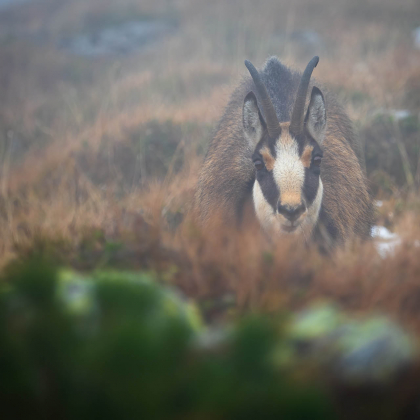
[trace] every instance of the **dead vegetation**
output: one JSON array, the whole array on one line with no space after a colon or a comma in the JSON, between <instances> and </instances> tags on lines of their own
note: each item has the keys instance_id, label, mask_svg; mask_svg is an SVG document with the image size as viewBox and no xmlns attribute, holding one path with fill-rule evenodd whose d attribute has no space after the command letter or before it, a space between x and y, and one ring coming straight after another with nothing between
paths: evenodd
<instances>
[{"instance_id":1,"label":"dead vegetation","mask_svg":"<svg viewBox=\"0 0 420 420\"><path fill-rule=\"evenodd\" d=\"M0 16L7 24L0 36L0 91L2 100L0 106L0 265L43 246L59 260L82 269L108 265L155 269L167 273L168 281L174 282L194 298L218 301L209 307L210 317L228 316L233 306L237 312L247 309L270 311L300 307L315 299L333 299L351 311L385 311L419 332L420 284L420 206L418 196L420 177L419 74L420 52L414 48L411 33L419 19L419 6L414 0L392 1L266 1L259 5L254 1L153 1L104 2L103 1L41 1L42 7L30 4L18 6ZM359 244L326 257L299 244L269 244L256 227L240 232L215 227L210 233L202 232L188 219L188 211L203 153L235 83L245 73L243 61L246 57L260 64L273 53L292 66L300 67L316 52L322 57L314 76L334 90L345 103L365 142L368 175L374 192L383 205L378 208L378 222L401 234L402 245L384 260L378 254L373 243ZM177 30L151 48L134 54L115 57L81 58L61 50L58 41L79 31L123 20L129 16L170 17L177 22ZM409 110L409 117L397 120L394 110Z\"/></svg>"}]
</instances>

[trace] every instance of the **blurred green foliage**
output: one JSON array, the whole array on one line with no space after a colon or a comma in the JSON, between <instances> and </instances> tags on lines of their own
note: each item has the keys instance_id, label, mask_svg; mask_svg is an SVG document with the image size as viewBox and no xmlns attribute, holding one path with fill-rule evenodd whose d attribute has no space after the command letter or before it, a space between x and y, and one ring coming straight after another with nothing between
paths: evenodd
<instances>
[{"instance_id":1,"label":"blurred green foliage","mask_svg":"<svg viewBox=\"0 0 420 420\"><path fill-rule=\"evenodd\" d=\"M159 278L148 272L133 272L101 271L83 275L66 270L59 270L39 259L32 259L24 263L18 261L6 269L0 284L0 401L3 419L96 419L170 419L309 419L334 419L333 410L322 389L309 376L303 381L274 362L273 355L283 341L283 330L277 321L254 317L244 320L221 341L204 339L208 332L201 321L198 309L175 291L159 285Z\"/></svg>"}]
</instances>

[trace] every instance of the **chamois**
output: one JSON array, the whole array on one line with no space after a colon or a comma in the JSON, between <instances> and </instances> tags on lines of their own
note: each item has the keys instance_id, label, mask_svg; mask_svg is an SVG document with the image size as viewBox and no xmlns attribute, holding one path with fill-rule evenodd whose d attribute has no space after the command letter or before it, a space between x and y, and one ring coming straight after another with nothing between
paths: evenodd
<instances>
[{"instance_id":1,"label":"chamois","mask_svg":"<svg viewBox=\"0 0 420 420\"><path fill-rule=\"evenodd\" d=\"M199 177L195 198L195 208L200 221L206 225L214 216L227 223L243 223L244 208L253 200L253 213L265 231L271 236L288 235L299 235L305 239L311 238L328 245L344 244L347 240L357 238L364 239L369 237L373 220L373 207L361 161L361 149L349 118L332 94L324 90L324 95L317 82L311 81L311 75L319 60L316 56L310 61L302 75L286 67L275 57L270 57L260 72L248 61L244 62L251 76L245 77L233 93L211 142ZM309 87L312 91L309 99L307 94Z\"/></svg>"}]
</instances>

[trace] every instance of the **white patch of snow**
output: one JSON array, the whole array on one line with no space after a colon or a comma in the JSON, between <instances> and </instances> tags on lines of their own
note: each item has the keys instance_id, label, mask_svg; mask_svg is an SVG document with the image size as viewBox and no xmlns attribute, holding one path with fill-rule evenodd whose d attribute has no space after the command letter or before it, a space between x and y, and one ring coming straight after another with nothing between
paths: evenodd
<instances>
[{"instance_id":1,"label":"white patch of snow","mask_svg":"<svg viewBox=\"0 0 420 420\"><path fill-rule=\"evenodd\" d=\"M383 116L389 116L393 118L397 121L405 120L406 119L412 116L413 116L413 114L410 110L404 109L389 109L381 107L377 109L373 112L372 116L374 117Z\"/></svg>"},{"instance_id":2,"label":"white patch of snow","mask_svg":"<svg viewBox=\"0 0 420 420\"><path fill-rule=\"evenodd\" d=\"M402 120L409 118L412 114L409 110L403 109L398 109L396 110L391 110L392 114L397 121Z\"/></svg>"},{"instance_id":3,"label":"white patch of snow","mask_svg":"<svg viewBox=\"0 0 420 420\"><path fill-rule=\"evenodd\" d=\"M373 226L371 233L375 243L376 248L379 254L382 258L386 258L388 256L393 254L395 250L402 242L400 237L398 234L390 232L386 227L382 226Z\"/></svg>"},{"instance_id":4,"label":"white patch of snow","mask_svg":"<svg viewBox=\"0 0 420 420\"><path fill-rule=\"evenodd\" d=\"M399 238L397 234L390 232L386 227L382 226L373 226L371 231L373 239L374 238L376 238L385 240L389 240Z\"/></svg>"}]
</instances>

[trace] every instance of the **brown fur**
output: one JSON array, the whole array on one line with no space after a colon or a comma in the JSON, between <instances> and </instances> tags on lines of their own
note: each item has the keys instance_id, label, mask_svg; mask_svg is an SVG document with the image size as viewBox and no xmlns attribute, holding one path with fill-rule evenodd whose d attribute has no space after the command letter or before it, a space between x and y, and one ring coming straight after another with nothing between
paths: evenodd
<instances>
[{"instance_id":1,"label":"brown fur","mask_svg":"<svg viewBox=\"0 0 420 420\"><path fill-rule=\"evenodd\" d=\"M281 204L286 204L292 206L296 206L300 205L302 201L301 194L297 192L286 192L283 194L282 192L281 200Z\"/></svg>"},{"instance_id":2,"label":"brown fur","mask_svg":"<svg viewBox=\"0 0 420 420\"><path fill-rule=\"evenodd\" d=\"M283 122L285 123L280 123L281 130L281 142L284 144L289 144L293 142L293 138L291 136L289 132L290 122Z\"/></svg>"},{"instance_id":3,"label":"brown fur","mask_svg":"<svg viewBox=\"0 0 420 420\"><path fill-rule=\"evenodd\" d=\"M361 150L358 140L354 133L351 122L333 95L321 87L325 99L327 114L327 126L325 139L322 145L324 156L321 167L321 177L324 188L324 192L320 216L314 232L315 238L325 244L344 243L347 239L368 238L373 220L373 209L365 177L360 160ZM221 217L226 223L241 222L244 204L250 196L255 176L255 171L251 158L254 151L244 138L242 122L242 110L244 98L249 91L255 89L251 77L246 77L232 95L212 140L200 174L195 197L195 210L200 221L206 225L213 216ZM299 76L290 88L296 94ZM309 151L302 156L306 163L309 158ZM288 106L291 111L294 101L293 97ZM309 92L316 83L312 80ZM308 93L307 106L310 95Z\"/></svg>"},{"instance_id":4,"label":"brown fur","mask_svg":"<svg viewBox=\"0 0 420 420\"><path fill-rule=\"evenodd\" d=\"M350 121L330 94L326 97L327 105L327 131L323 146L324 156L321 168L321 177L324 187L323 203L322 209L327 216L320 217L328 219L329 223L333 223L333 227L328 230L337 230L337 237L342 241L356 237L366 238L370 235L370 231L373 220L373 212L371 199L367 187L367 182L358 158L356 154L359 149Z\"/></svg>"}]
</instances>

